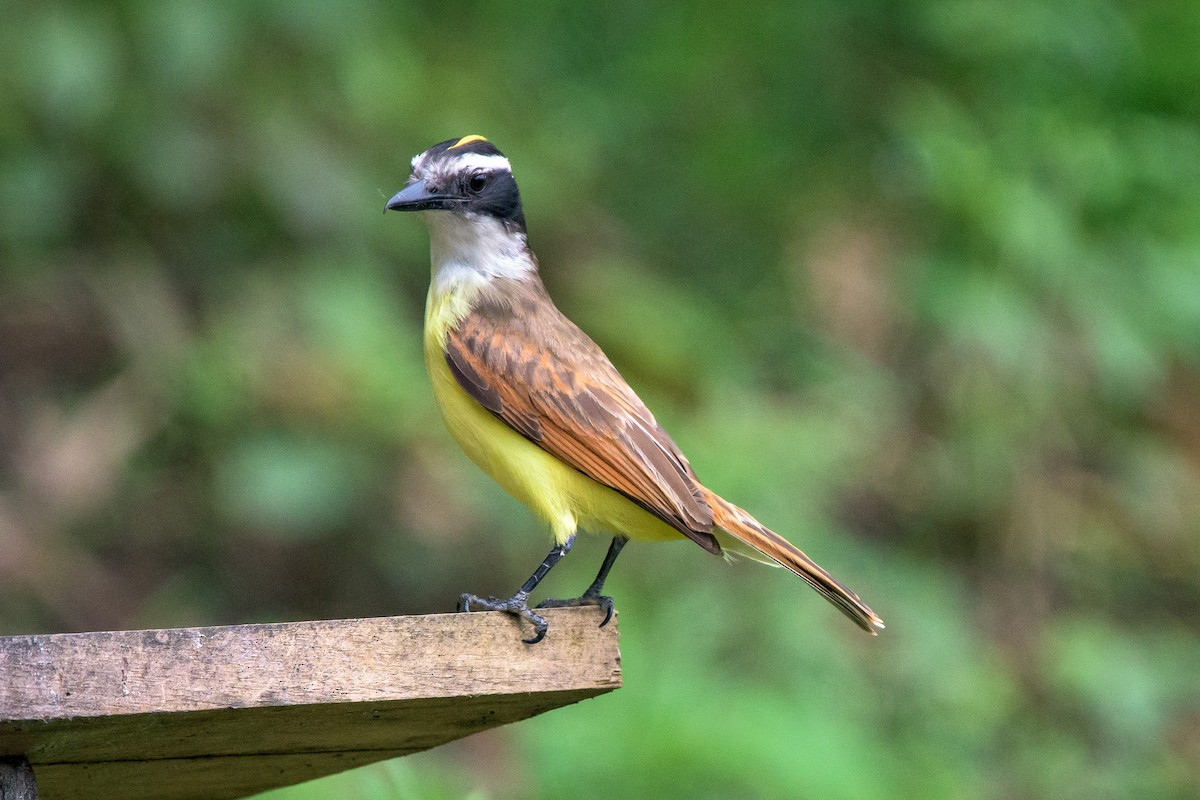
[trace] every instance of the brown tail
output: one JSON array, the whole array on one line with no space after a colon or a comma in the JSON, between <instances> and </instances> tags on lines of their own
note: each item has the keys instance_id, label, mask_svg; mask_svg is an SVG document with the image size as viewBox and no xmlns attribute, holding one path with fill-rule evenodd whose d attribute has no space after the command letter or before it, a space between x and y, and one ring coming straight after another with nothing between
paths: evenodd
<instances>
[{"instance_id":1,"label":"brown tail","mask_svg":"<svg viewBox=\"0 0 1200 800\"><path fill-rule=\"evenodd\" d=\"M777 534L763 526L744 510L726 501L707 489L703 489L707 501L714 513L714 525L749 547L800 577L863 629L874 636L885 627L883 621L853 592L843 586L801 551Z\"/></svg>"}]
</instances>

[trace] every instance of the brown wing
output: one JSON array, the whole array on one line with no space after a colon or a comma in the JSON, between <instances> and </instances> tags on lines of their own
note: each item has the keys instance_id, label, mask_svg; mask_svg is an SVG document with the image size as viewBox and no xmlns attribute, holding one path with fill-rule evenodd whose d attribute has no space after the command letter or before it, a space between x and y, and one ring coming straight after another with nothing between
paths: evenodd
<instances>
[{"instance_id":1,"label":"brown wing","mask_svg":"<svg viewBox=\"0 0 1200 800\"><path fill-rule=\"evenodd\" d=\"M713 514L685 457L595 343L557 310L538 281L504 281L490 298L481 303L449 333L445 345L446 360L457 381L473 398L523 436L594 480L617 491L713 553L721 550L712 532Z\"/></svg>"}]
</instances>

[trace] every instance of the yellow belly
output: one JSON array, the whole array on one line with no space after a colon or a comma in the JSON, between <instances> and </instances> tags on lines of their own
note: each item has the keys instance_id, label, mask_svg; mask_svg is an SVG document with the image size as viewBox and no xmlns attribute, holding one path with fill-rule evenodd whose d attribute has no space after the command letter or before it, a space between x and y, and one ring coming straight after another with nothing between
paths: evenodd
<instances>
[{"instance_id":1,"label":"yellow belly","mask_svg":"<svg viewBox=\"0 0 1200 800\"><path fill-rule=\"evenodd\" d=\"M636 539L667 540L682 538L682 534L613 490L593 480L521 436L484 408L460 387L447 365L442 347L444 339L437 331L447 329L437 323L453 318L452 309L444 309L431 296L426 319L425 357L435 396L449 431L470 458L505 489L548 523L557 542L562 543L579 529L617 534Z\"/></svg>"}]
</instances>

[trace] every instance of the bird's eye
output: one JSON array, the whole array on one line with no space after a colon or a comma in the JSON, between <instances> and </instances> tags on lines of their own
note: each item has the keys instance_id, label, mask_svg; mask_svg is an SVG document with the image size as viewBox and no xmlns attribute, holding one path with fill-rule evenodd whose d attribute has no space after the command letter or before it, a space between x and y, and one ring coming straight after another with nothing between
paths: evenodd
<instances>
[{"instance_id":1,"label":"bird's eye","mask_svg":"<svg viewBox=\"0 0 1200 800\"><path fill-rule=\"evenodd\" d=\"M467 182L467 187L469 191L476 194L482 191L487 185L489 178L488 172L477 171L471 174Z\"/></svg>"}]
</instances>

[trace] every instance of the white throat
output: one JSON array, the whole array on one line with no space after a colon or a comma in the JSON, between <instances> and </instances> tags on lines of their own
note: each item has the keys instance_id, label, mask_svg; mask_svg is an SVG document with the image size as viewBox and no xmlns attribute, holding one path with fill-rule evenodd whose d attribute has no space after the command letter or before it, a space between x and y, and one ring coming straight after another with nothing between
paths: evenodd
<instances>
[{"instance_id":1,"label":"white throat","mask_svg":"<svg viewBox=\"0 0 1200 800\"><path fill-rule=\"evenodd\" d=\"M481 286L498 277L520 279L536 272L536 265L528 249L525 234L508 230L500 221L482 215L440 211L422 212L429 228L433 291L438 294L469 286Z\"/></svg>"}]
</instances>

